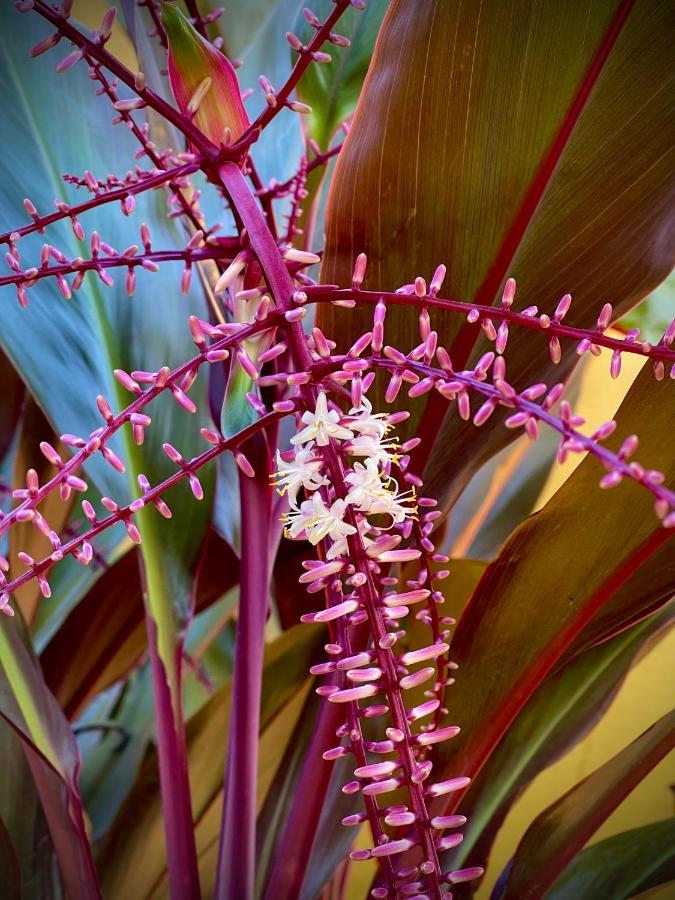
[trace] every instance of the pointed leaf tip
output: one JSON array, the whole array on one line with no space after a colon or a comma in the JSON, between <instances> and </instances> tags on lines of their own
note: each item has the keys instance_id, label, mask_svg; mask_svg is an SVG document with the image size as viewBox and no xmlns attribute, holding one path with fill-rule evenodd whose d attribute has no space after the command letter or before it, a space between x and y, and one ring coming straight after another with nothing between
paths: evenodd
<instances>
[{"instance_id":1,"label":"pointed leaf tip","mask_svg":"<svg viewBox=\"0 0 675 900\"><path fill-rule=\"evenodd\" d=\"M249 121L243 102L235 70L229 60L198 33L177 7L165 3L162 7L162 20L169 46L168 65L171 88L181 113L191 118L195 125L216 145L235 142L248 127Z\"/></svg>"}]
</instances>

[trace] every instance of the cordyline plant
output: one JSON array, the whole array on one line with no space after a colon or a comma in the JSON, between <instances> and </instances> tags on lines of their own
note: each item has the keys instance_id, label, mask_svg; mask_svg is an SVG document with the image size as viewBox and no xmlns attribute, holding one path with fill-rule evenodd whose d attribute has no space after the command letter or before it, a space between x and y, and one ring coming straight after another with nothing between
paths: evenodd
<instances>
[{"instance_id":1,"label":"cordyline plant","mask_svg":"<svg viewBox=\"0 0 675 900\"><path fill-rule=\"evenodd\" d=\"M327 0L297 16L294 2L231 4L226 14L205 4L122 3L124 23L111 6L93 32L77 22L90 8L23 0L1 12L6 129L1 196L7 271L1 276L4 365L3 473L0 654L5 771L1 800L3 896L230 898L465 898L477 891L501 822L522 788L593 725L645 643L671 624L674 585L670 538L675 522L672 440L675 320L654 340L612 325L669 274L673 258L672 168L668 152L668 71L673 15L651 3L559 4L401 0ZM606 817L675 744L671 713L555 803L531 825L492 896L507 898L627 896L672 878L672 821L637 829L579 852ZM587 428L565 395L576 363L605 354L614 379L628 358L643 364L615 419ZM527 518L551 462L586 457L539 513ZM500 450L505 470L488 462Z\"/></svg>"}]
</instances>

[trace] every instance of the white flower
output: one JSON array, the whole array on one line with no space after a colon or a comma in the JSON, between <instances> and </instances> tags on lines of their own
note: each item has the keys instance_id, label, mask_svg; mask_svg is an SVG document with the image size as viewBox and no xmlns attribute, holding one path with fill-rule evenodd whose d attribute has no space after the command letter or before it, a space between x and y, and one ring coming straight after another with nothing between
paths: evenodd
<instances>
[{"instance_id":1,"label":"white flower","mask_svg":"<svg viewBox=\"0 0 675 900\"><path fill-rule=\"evenodd\" d=\"M369 434L359 434L349 444L348 451L352 456L372 458L380 465L385 465L390 462L396 462L398 459L398 452L399 446L398 442L393 439L382 439L376 436Z\"/></svg>"},{"instance_id":2,"label":"white flower","mask_svg":"<svg viewBox=\"0 0 675 900\"><path fill-rule=\"evenodd\" d=\"M294 459L290 462L285 462L278 450L276 456L278 471L273 477L272 483L281 495L288 492L289 504L295 508L297 501L297 494L302 486L309 491L314 491L320 487L328 484L328 480L320 472L322 465L322 461L314 457L311 447L296 449Z\"/></svg>"},{"instance_id":3,"label":"white flower","mask_svg":"<svg viewBox=\"0 0 675 900\"><path fill-rule=\"evenodd\" d=\"M350 409L350 417L348 424L350 429L364 435L369 435L381 440L391 427L386 421L388 415L384 413L372 414L372 405L366 397L363 396L360 407Z\"/></svg>"},{"instance_id":4,"label":"white flower","mask_svg":"<svg viewBox=\"0 0 675 900\"><path fill-rule=\"evenodd\" d=\"M402 523L407 517L416 517L417 509L415 502L416 498L414 491L398 492L398 487L394 481L395 489L386 491L383 496L379 497L373 501L368 511L371 515L379 514L391 516L391 525ZM406 504L412 504L412 506L406 506Z\"/></svg>"},{"instance_id":5,"label":"white flower","mask_svg":"<svg viewBox=\"0 0 675 900\"><path fill-rule=\"evenodd\" d=\"M371 457L366 459L365 464L356 462L352 471L346 475L345 480L350 487L346 499L348 503L355 506L361 511L367 512L370 508L374 501L389 493L382 480L382 474L376 459Z\"/></svg>"},{"instance_id":6,"label":"white flower","mask_svg":"<svg viewBox=\"0 0 675 900\"><path fill-rule=\"evenodd\" d=\"M287 536L291 538L298 538L303 532L311 544L315 545L328 536L334 541L339 541L349 535L356 533L356 528L343 520L348 505L343 499L337 499L329 509L318 492L313 494L311 499L303 502L299 509L291 510L284 518L287 528ZM334 555L327 558L334 558Z\"/></svg>"},{"instance_id":7,"label":"white flower","mask_svg":"<svg viewBox=\"0 0 675 900\"><path fill-rule=\"evenodd\" d=\"M341 440L348 440L354 437L353 432L340 425L340 414L335 410L329 410L325 393L320 391L317 399L315 413L305 412L302 417L302 421L307 427L302 430L291 439L293 445L316 441L318 446L327 446L331 437Z\"/></svg>"},{"instance_id":8,"label":"white flower","mask_svg":"<svg viewBox=\"0 0 675 900\"><path fill-rule=\"evenodd\" d=\"M415 506L407 507L406 505L415 501L414 491L399 493L397 482L391 477L384 481L376 460L372 458L367 458L365 464L355 463L353 471L344 478L351 488L346 498L347 502L353 505L361 512L375 515L379 514L391 516L392 524L397 524L416 512Z\"/></svg>"}]
</instances>

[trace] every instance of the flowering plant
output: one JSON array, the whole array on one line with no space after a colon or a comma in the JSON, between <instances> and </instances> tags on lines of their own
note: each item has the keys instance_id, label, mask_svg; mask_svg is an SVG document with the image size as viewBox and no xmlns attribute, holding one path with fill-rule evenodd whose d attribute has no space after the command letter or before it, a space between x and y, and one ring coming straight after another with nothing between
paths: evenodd
<instances>
[{"instance_id":1,"label":"flowering plant","mask_svg":"<svg viewBox=\"0 0 675 900\"><path fill-rule=\"evenodd\" d=\"M671 173L666 150L668 15L639 2L550 14L529 0L464 9L456 2L324 0L292 21L296 4L263 0L227 14L206 4L121 3L87 29L91 7L23 0L2 12L2 62L8 134L0 199L5 217L2 328L4 407L0 448L4 477L0 570L0 705L7 774L0 796L2 879L14 896L225 898L468 897L479 889L502 820L524 786L592 726L641 650L673 621L674 458L665 438L672 417L675 320L649 340L621 318L667 277L673 263ZM671 712L536 817L493 890L494 898L591 897L618 883L621 897L672 878L668 820L581 850L607 816L675 744L675 721ZM628 359L642 364L615 417L588 427L570 401L587 358L607 358L612 380ZM575 456L580 464L533 516L543 473ZM570 59L582 23L587 38Z\"/></svg>"}]
</instances>

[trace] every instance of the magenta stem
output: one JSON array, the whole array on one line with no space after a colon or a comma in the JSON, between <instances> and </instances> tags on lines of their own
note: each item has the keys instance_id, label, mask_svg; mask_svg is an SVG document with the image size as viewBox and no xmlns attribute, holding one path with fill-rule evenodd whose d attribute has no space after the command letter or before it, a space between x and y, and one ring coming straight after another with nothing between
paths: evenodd
<instances>
[{"instance_id":1,"label":"magenta stem","mask_svg":"<svg viewBox=\"0 0 675 900\"><path fill-rule=\"evenodd\" d=\"M330 302L345 300L375 304L381 299L389 303L414 307L420 309L425 306L451 311L466 315L472 310L477 310L481 317L500 321L504 321L543 333L580 341L586 339L597 345L613 350L632 353L651 358L675 363L675 351L665 346L629 341L610 337L597 330L580 328L563 324L552 320L549 326L542 325L538 316L528 316L505 307L480 305L463 301L443 299L427 295L420 297L414 294L405 294L392 292L343 289L329 285L317 285L303 288L310 302Z\"/></svg>"},{"instance_id":2,"label":"magenta stem","mask_svg":"<svg viewBox=\"0 0 675 900\"><path fill-rule=\"evenodd\" d=\"M144 262L157 262L181 261L187 264L207 260L221 260L232 261L232 249L228 247L219 248L216 244L213 248L196 250L154 251L127 257L123 256L95 257L86 259L76 264L72 262L65 264L36 269L28 269L11 276L0 277L0 287L12 284L30 284L48 277L64 276L84 272L123 267L129 268L142 267Z\"/></svg>"},{"instance_id":3,"label":"magenta stem","mask_svg":"<svg viewBox=\"0 0 675 900\"><path fill-rule=\"evenodd\" d=\"M171 900L198 900L201 896L195 839L191 805L181 698L181 670L182 640L176 648L173 677L177 686L175 699L169 687L169 677L166 671L157 646L157 627L150 614L146 609L146 626L150 656L153 688L160 782L170 892ZM174 701L180 706L177 710L174 705Z\"/></svg>"},{"instance_id":4,"label":"magenta stem","mask_svg":"<svg viewBox=\"0 0 675 900\"><path fill-rule=\"evenodd\" d=\"M322 46L328 38L330 33L337 22L351 4L351 0L334 0L336 6L321 26L317 29L316 33L308 45L304 48L294 66L288 79L279 91L275 93L276 103L273 107L268 106L248 128L237 143L245 146L255 141L263 130L287 104L291 94L313 60L312 54Z\"/></svg>"},{"instance_id":5,"label":"magenta stem","mask_svg":"<svg viewBox=\"0 0 675 900\"><path fill-rule=\"evenodd\" d=\"M259 730L262 678L264 663L265 627L269 604L269 580L272 561L268 536L272 527L273 491L269 483L271 468L269 457L264 465L262 458L267 452L257 453L255 478L239 477L241 521L240 588L231 712L228 736L228 746L218 864L214 896L220 900L235 898L254 900Z\"/></svg>"},{"instance_id":6,"label":"magenta stem","mask_svg":"<svg viewBox=\"0 0 675 900\"><path fill-rule=\"evenodd\" d=\"M7 243L12 243L17 239L37 231L42 233L46 227L58 221L74 217L105 204L117 201L123 201L127 196L139 194L147 190L159 187L171 180L184 177L200 169L200 162L195 162L171 168L157 174L143 178L116 189L99 193L89 200L80 204L69 207L68 211L60 211L42 216L36 216L32 224L0 235L0 244Z\"/></svg>"}]
</instances>

